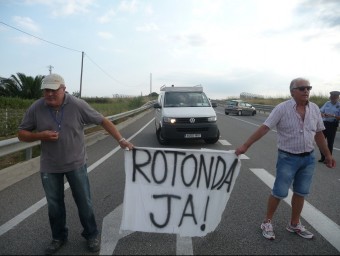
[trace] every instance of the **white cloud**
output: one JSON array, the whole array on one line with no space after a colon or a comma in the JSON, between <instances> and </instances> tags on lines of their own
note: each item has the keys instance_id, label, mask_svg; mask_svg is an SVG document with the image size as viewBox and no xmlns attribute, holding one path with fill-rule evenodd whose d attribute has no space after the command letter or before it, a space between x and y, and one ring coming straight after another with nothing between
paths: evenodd
<instances>
[{"instance_id":1,"label":"white cloud","mask_svg":"<svg viewBox=\"0 0 340 256\"><path fill-rule=\"evenodd\" d=\"M223 97L229 94L236 95L241 92L260 94L289 93L287 87L291 79L298 76L304 76L310 79L313 86L313 92L336 90L340 83L340 16L340 1L328 0L303 1L299 0L246 0L242 1L220 0L97 0L28 0L24 1L8 1L9 8L2 12L9 17L17 17L13 26L46 39L62 45L70 45L76 49L84 49L105 70L116 70L118 79L130 85L148 84L149 72L153 73L154 85L174 83L191 85L202 83L213 96ZM99 82L91 94L99 97L101 91L106 94L109 90L125 94L126 86L114 87L108 76L99 69L87 68L84 83L84 91L89 78ZM0 35L2 41L12 54L4 53L5 59L23 59L22 55L13 57L13 53L19 53L18 44L13 44L11 30L7 28ZM65 52L65 56L53 55L53 65L57 66L56 59L68 60L71 56L67 50L60 49L61 53ZM26 37L15 38L27 44L39 43L37 39ZM5 68L9 74L18 72L18 62ZM27 47L26 56L34 53L34 47ZM71 68L64 71L74 75L75 71ZM57 17L50 19L52 10ZM55 38L56 33L62 33L62 37ZM24 71L29 66L25 65L19 68ZM44 44L47 50L54 46ZM46 27L43 36L41 30ZM40 50L39 55L46 56Z\"/></svg>"},{"instance_id":2,"label":"white cloud","mask_svg":"<svg viewBox=\"0 0 340 256\"><path fill-rule=\"evenodd\" d=\"M108 32L100 31L102 32L98 32L98 34L101 38L105 39L109 39L113 37L112 33Z\"/></svg>"},{"instance_id":3,"label":"white cloud","mask_svg":"<svg viewBox=\"0 0 340 256\"><path fill-rule=\"evenodd\" d=\"M31 18L27 17L14 16L13 19L16 24L21 28L25 30L28 30L32 32L36 32L40 31L40 29L39 27Z\"/></svg>"},{"instance_id":4,"label":"white cloud","mask_svg":"<svg viewBox=\"0 0 340 256\"><path fill-rule=\"evenodd\" d=\"M56 1L53 1L48 4L52 6L53 10L52 12L54 16L65 16L78 14L82 14L90 12L91 8L90 8L95 0L60 0ZM50 1L45 1L48 2Z\"/></svg>"},{"instance_id":5,"label":"white cloud","mask_svg":"<svg viewBox=\"0 0 340 256\"><path fill-rule=\"evenodd\" d=\"M151 5L147 5L145 8L145 14L149 16L152 16L154 13L153 7Z\"/></svg>"},{"instance_id":6,"label":"white cloud","mask_svg":"<svg viewBox=\"0 0 340 256\"><path fill-rule=\"evenodd\" d=\"M104 15L103 15L98 18L99 23L103 24L105 23L109 23L116 14L115 10L113 9L108 10Z\"/></svg>"},{"instance_id":7,"label":"white cloud","mask_svg":"<svg viewBox=\"0 0 340 256\"><path fill-rule=\"evenodd\" d=\"M22 44L31 45L40 45L41 43L41 41L37 39L30 36L26 36L25 35L18 37L14 38L14 40Z\"/></svg>"},{"instance_id":8,"label":"white cloud","mask_svg":"<svg viewBox=\"0 0 340 256\"><path fill-rule=\"evenodd\" d=\"M223 0L215 0L213 1L209 0L197 1L197 2L194 0L194 7L192 11L192 12L195 16L206 17L213 16L219 13L224 9L221 8L225 3L227 1Z\"/></svg>"},{"instance_id":9,"label":"white cloud","mask_svg":"<svg viewBox=\"0 0 340 256\"><path fill-rule=\"evenodd\" d=\"M150 32L159 30L158 26L156 24L152 23L147 23L149 24L145 24L141 26L137 26L136 29L137 31L144 32Z\"/></svg>"},{"instance_id":10,"label":"white cloud","mask_svg":"<svg viewBox=\"0 0 340 256\"><path fill-rule=\"evenodd\" d=\"M118 9L123 12L133 13L137 12L138 7L137 6L138 4L136 0L123 0L120 4Z\"/></svg>"}]
</instances>

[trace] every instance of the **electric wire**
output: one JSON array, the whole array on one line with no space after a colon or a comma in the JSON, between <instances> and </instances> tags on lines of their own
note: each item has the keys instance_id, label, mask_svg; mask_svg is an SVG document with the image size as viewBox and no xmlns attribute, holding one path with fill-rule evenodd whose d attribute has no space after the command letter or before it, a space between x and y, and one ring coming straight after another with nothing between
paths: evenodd
<instances>
[{"instance_id":1,"label":"electric wire","mask_svg":"<svg viewBox=\"0 0 340 256\"><path fill-rule=\"evenodd\" d=\"M67 47L57 44L47 40L41 38L33 35L24 31L7 24L1 21L0 22L0 23L11 28L21 32L35 38L40 40L54 45L59 47L73 51L79 52L83 52L78 50L77 50Z\"/></svg>"},{"instance_id":2,"label":"electric wire","mask_svg":"<svg viewBox=\"0 0 340 256\"><path fill-rule=\"evenodd\" d=\"M85 56L96 66L104 73L109 77L115 81L120 84L128 87L132 87L133 86L129 86L124 84L113 77L109 74L96 63L90 58L88 54L85 53Z\"/></svg>"},{"instance_id":3,"label":"electric wire","mask_svg":"<svg viewBox=\"0 0 340 256\"><path fill-rule=\"evenodd\" d=\"M12 26L4 22L0 21L0 23L6 26L23 33L28 35L37 39L53 45L66 49L72 51L83 53L83 51L78 50L55 43L44 39L31 34L26 32L22 30ZM102 68L95 62L89 56L89 55L84 52L85 56L106 75L117 83L118 83L123 86L130 87L137 87L135 86L129 86L123 83L116 79L107 72Z\"/></svg>"}]
</instances>

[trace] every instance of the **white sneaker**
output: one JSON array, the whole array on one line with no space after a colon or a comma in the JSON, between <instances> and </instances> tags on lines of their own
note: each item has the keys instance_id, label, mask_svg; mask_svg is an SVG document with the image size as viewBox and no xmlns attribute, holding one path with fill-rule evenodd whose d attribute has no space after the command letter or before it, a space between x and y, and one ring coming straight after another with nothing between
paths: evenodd
<instances>
[{"instance_id":1,"label":"white sneaker","mask_svg":"<svg viewBox=\"0 0 340 256\"><path fill-rule=\"evenodd\" d=\"M267 222L263 222L261 225L262 233L264 237L270 240L274 240L275 239L275 235L273 231L273 227L271 223L271 220L267 220Z\"/></svg>"},{"instance_id":2,"label":"white sneaker","mask_svg":"<svg viewBox=\"0 0 340 256\"><path fill-rule=\"evenodd\" d=\"M289 232L295 233L304 238L309 239L313 238L314 234L309 231L299 222L295 227L293 224L292 226L290 222L286 228Z\"/></svg>"}]
</instances>

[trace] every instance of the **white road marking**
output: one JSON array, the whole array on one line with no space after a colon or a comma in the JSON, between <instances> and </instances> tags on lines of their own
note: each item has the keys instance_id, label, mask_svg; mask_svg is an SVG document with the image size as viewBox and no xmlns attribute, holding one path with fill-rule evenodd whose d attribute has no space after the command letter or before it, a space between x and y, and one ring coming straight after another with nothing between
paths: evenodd
<instances>
[{"instance_id":1,"label":"white road marking","mask_svg":"<svg viewBox=\"0 0 340 256\"><path fill-rule=\"evenodd\" d=\"M134 232L130 231L128 231L120 232L121 219L122 219L123 206L121 203L116 209L106 216L104 217L102 225L101 238L101 247L99 255L112 255L119 240L120 239Z\"/></svg>"},{"instance_id":2,"label":"white road marking","mask_svg":"<svg viewBox=\"0 0 340 256\"><path fill-rule=\"evenodd\" d=\"M301 216L331 244L340 252L340 226L334 222L312 205L306 201L305 201L303 210ZM250 169L253 173L265 183L268 187L272 188L274 183L275 177L268 172L264 169ZM289 190L288 198L283 199L287 204L291 206L291 199L293 194L292 190Z\"/></svg>"},{"instance_id":3,"label":"white road marking","mask_svg":"<svg viewBox=\"0 0 340 256\"><path fill-rule=\"evenodd\" d=\"M244 159L242 160L247 160L251 159L247 156L243 154L242 153L239 157L239 159L242 159L240 160Z\"/></svg>"},{"instance_id":4,"label":"white road marking","mask_svg":"<svg viewBox=\"0 0 340 256\"><path fill-rule=\"evenodd\" d=\"M181 237L178 235L177 234L176 247L176 255L193 255L192 237Z\"/></svg>"},{"instance_id":5,"label":"white road marking","mask_svg":"<svg viewBox=\"0 0 340 256\"><path fill-rule=\"evenodd\" d=\"M45 205L46 205L46 197L45 197L39 201L19 214L15 217L0 226L0 236L4 234L24 220L28 217L36 212L42 207Z\"/></svg>"},{"instance_id":6,"label":"white road marking","mask_svg":"<svg viewBox=\"0 0 340 256\"><path fill-rule=\"evenodd\" d=\"M120 239L134 232L135 231L120 231L121 222L122 218L123 210L123 204L121 204L113 211L104 217L102 225L101 238L101 249L99 255L112 255L118 243L119 239ZM192 238L190 237L181 237L177 234L176 247L176 255L193 255Z\"/></svg>"},{"instance_id":7,"label":"white road marking","mask_svg":"<svg viewBox=\"0 0 340 256\"><path fill-rule=\"evenodd\" d=\"M326 216L306 201L303 209L302 216L304 218L322 235L340 252L340 244L337 242L340 241L340 227ZM122 205L120 205L103 219L100 255L107 255L112 254L120 238L122 238L132 233L126 231L119 233L122 214ZM36 212L41 208L46 205L46 197L45 197L4 224L0 226L0 236L4 234L13 228L21 222ZM177 238L176 255L193 255L192 240L190 237L178 237ZM274 180L273 176L263 169L249 169L270 187L272 187ZM88 173L97 167L118 151L121 147L117 147L92 165L88 167ZM148 126L154 119L149 122L127 140L132 139ZM292 191L289 191L289 195L285 200L290 206L290 199L292 195ZM248 159L250 158L243 154L238 157L241 159ZM65 190L69 189L69 184L65 182ZM239 120L248 123L250 123L240 119ZM249 124L256 125L251 123Z\"/></svg>"},{"instance_id":8,"label":"white road marking","mask_svg":"<svg viewBox=\"0 0 340 256\"><path fill-rule=\"evenodd\" d=\"M219 140L219 143L225 146L228 146L232 144L230 143L226 140Z\"/></svg>"},{"instance_id":9,"label":"white road marking","mask_svg":"<svg viewBox=\"0 0 340 256\"><path fill-rule=\"evenodd\" d=\"M1 236L10 230L30 216L36 212L41 208L46 205L47 201L46 200L46 196L39 201L16 216L2 225L0 227L0 236ZM90 166L89 166L87 171L88 173L90 172L101 164L114 154L120 149L122 149L118 146L96 162ZM152 122L154 121L154 118L150 121L133 135L129 138L127 139L130 140L136 136ZM64 188L65 192L69 187L69 184L65 182L64 186L66 187Z\"/></svg>"}]
</instances>

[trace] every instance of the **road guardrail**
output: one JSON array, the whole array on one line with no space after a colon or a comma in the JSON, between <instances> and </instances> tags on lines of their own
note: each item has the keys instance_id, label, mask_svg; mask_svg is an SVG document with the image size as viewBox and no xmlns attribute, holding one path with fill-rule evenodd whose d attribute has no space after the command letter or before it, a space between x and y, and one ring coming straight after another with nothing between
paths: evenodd
<instances>
[{"instance_id":1,"label":"road guardrail","mask_svg":"<svg viewBox=\"0 0 340 256\"><path fill-rule=\"evenodd\" d=\"M250 105L252 105L256 108L257 112L260 112L269 113L273 110L275 106L271 105L254 104L252 104Z\"/></svg>"},{"instance_id":2,"label":"road guardrail","mask_svg":"<svg viewBox=\"0 0 340 256\"><path fill-rule=\"evenodd\" d=\"M31 143L25 142L21 142L17 137L9 139L0 141L0 157L2 157L25 149L25 155L26 160L32 159L32 148L40 144L40 141L30 142ZM111 122L116 121L120 119L126 118L148 109L152 107L155 101L150 101L141 107L137 109L132 110L107 117ZM274 107L273 105L252 104L258 112L271 112ZM224 102L217 100L213 102L216 102L219 106L224 107ZM85 130L95 127L97 125L86 125Z\"/></svg>"},{"instance_id":3,"label":"road guardrail","mask_svg":"<svg viewBox=\"0 0 340 256\"><path fill-rule=\"evenodd\" d=\"M250 105L253 105L256 109L257 112L269 113L273 110L275 106L271 105L255 104L250 103L252 104ZM212 101L215 102L221 107L225 108L226 104L225 101L218 100Z\"/></svg>"},{"instance_id":4,"label":"road guardrail","mask_svg":"<svg viewBox=\"0 0 340 256\"><path fill-rule=\"evenodd\" d=\"M23 150L25 150L26 154L25 158L28 160L32 158L32 148L40 144L40 141L30 142L31 143L26 142L22 142L16 137L17 138L13 138L5 140L0 141L0 157L1 157ZM120 119L126 118L146 110L152 107L155 102L156 101L150 101L139 108L125 112L110 116L106 116L111 122L116 121ZM85 130L95 127L97 125L87 125L86 127L85 125Z\"/></svg>"}]
</instances>

